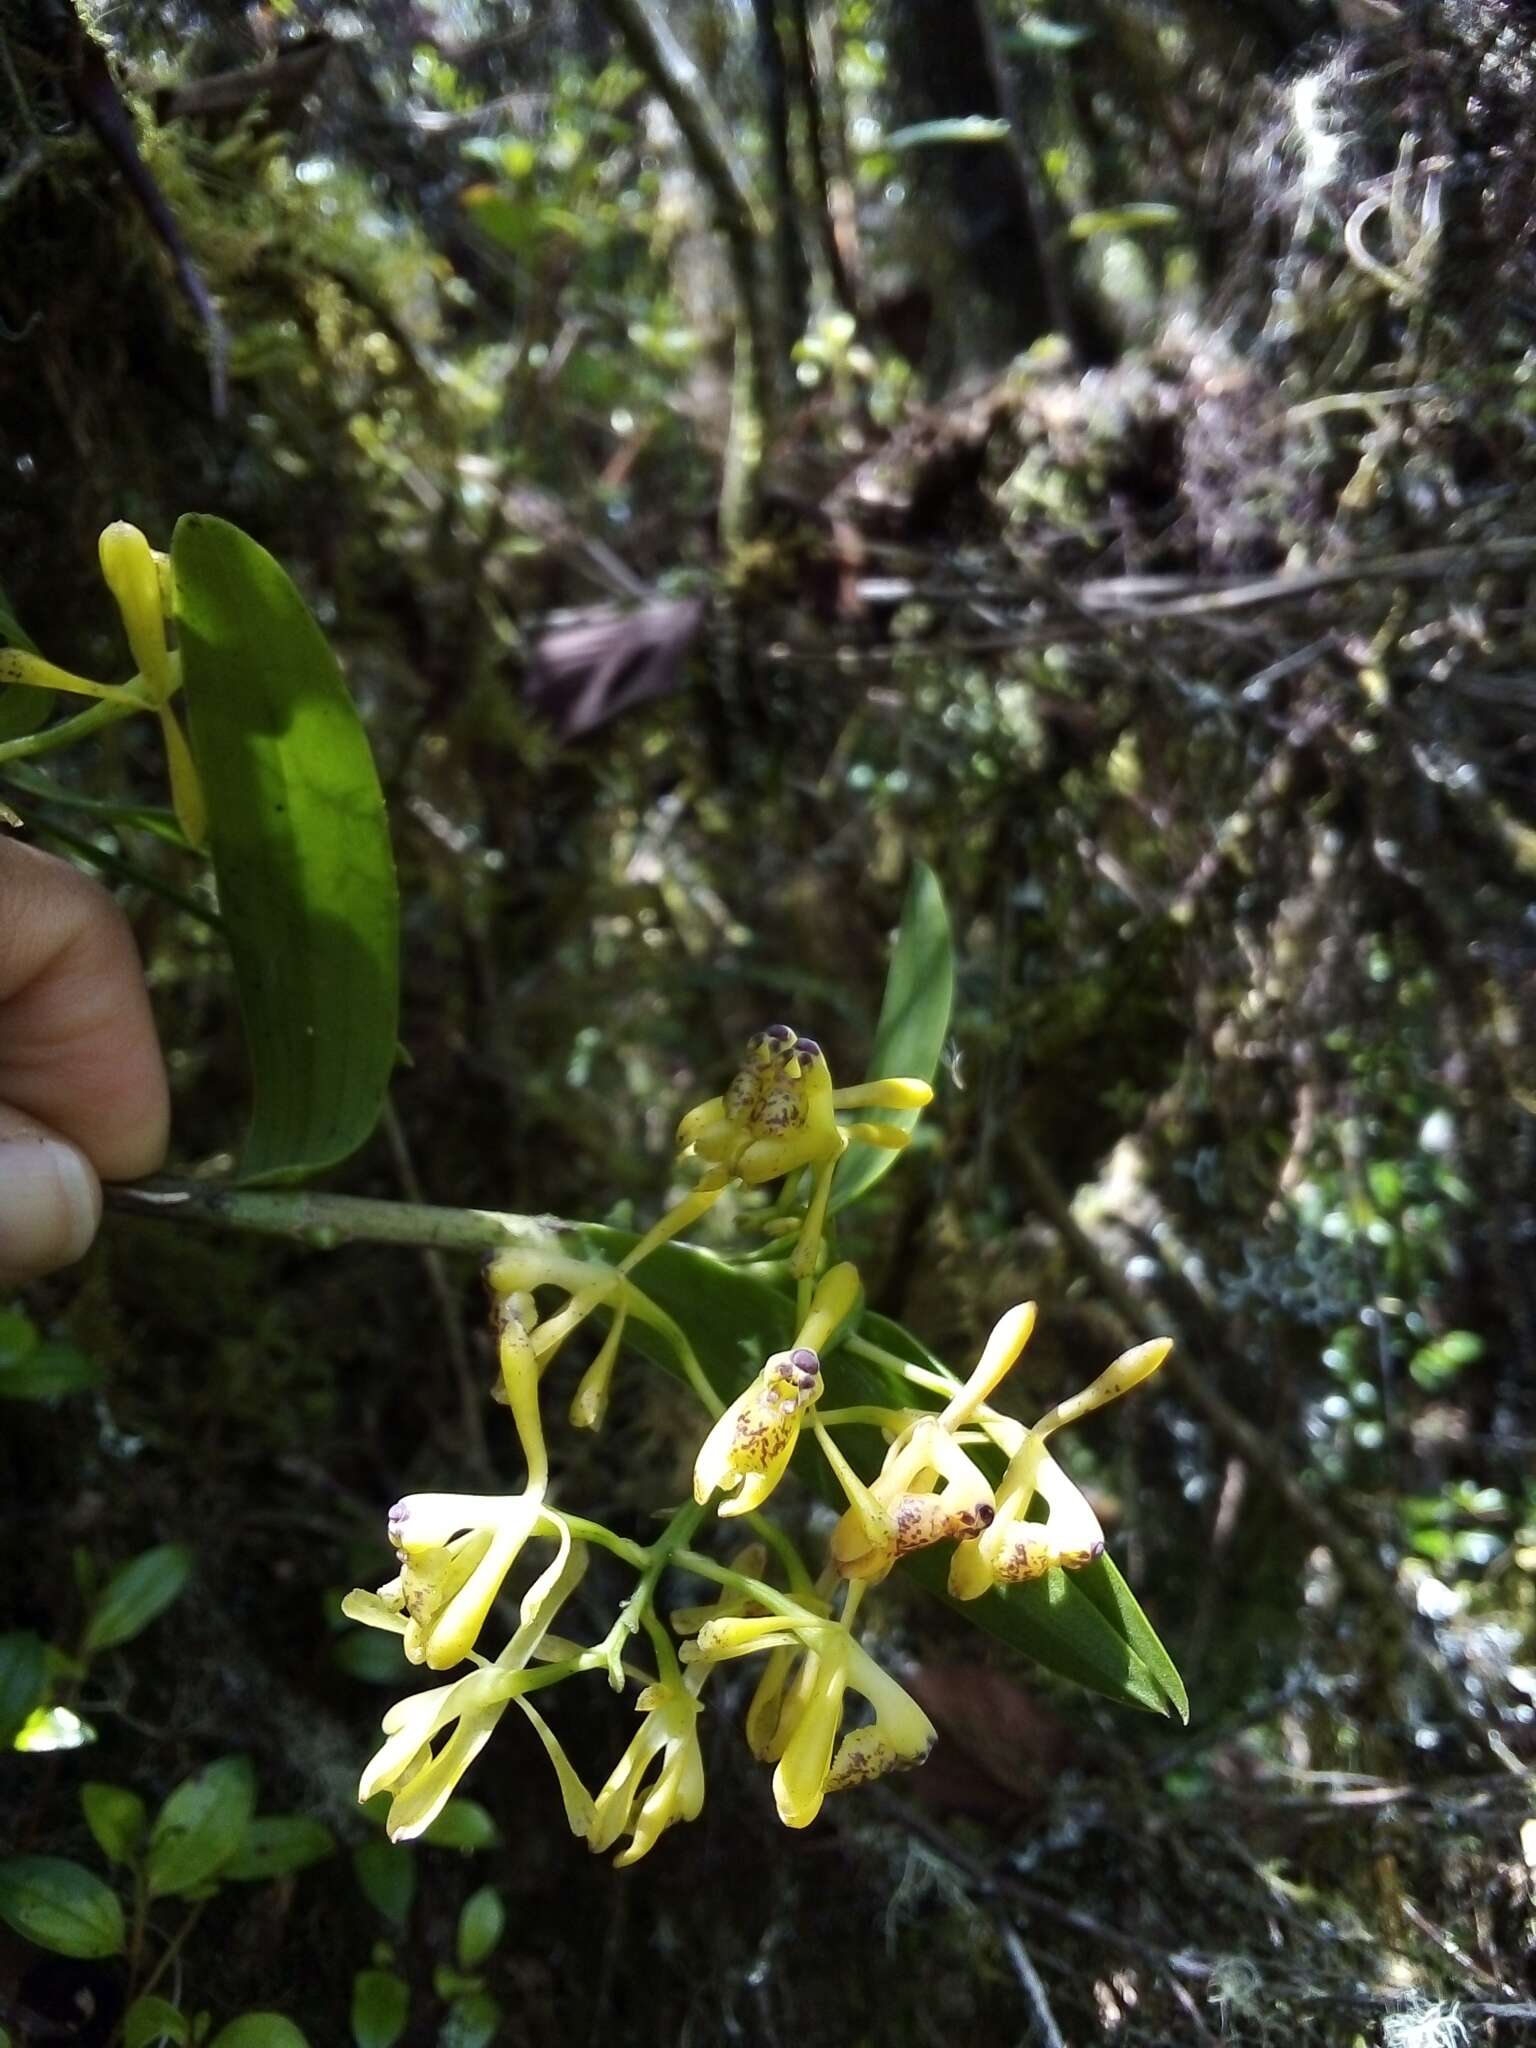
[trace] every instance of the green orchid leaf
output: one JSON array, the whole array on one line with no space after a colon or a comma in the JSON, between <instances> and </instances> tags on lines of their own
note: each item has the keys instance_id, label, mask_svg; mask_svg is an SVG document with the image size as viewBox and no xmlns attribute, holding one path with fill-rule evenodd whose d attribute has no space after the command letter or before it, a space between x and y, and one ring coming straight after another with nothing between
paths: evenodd
<instances>
[{"instance_id":1,"label":"green orchid leaf","mask_svg":"<svg viewBox=\"0 0 1536 2048\"><path fill-rule=\"evenodd\" d=\"M17 1856L0 1863L0 1919L37 1945L67 1957L99 1959L122 1953L125 1941L125 1923L121 1903L107 1885L90 1871L68 1860L47 1856Z\"/></svg>"},{"instance_id":2,"label":"green orchid leaf","mask_svg":"<svg viewBox=\"0 0 1536 2048\"><path fill-rule=\"evenodd\" d=\"M293 1181L346 1158L370 1135L380 1113L395 1057L398 1001L398 900L383 799L367 738L333 653L288 576L270 555L231 524L188 514L176 526L172 550L185 693L193 747L209 811L209 843L234 964L253 1082L253 1111L240 1162L240 1178L248 1183Z\"/></svg>"},{"instance_id":3,"label":"green orchid leaf","mask_svg":"<svg viewBox=\"0 0 1536 2048\"><path fill-rule=\"evenodd\" d=\"M1104 1559L1080 1572L1052 1571L1034 1584L995 1589L975 1602L953 1603L958 1612L1057 1674L1120 1703L1187 1717L1187 1698L1171 1660L1118 1572ZM794 1334L795 1298L767 1269L742 1269L701 1248L677 1244L661 1247L634 1270L634 1280L682 1330L722 1402L734 1398L770 1352L788 1347ZM827 1406L938 1407L938 1397L909 1383L893 1367L839 1349L825 1359ZM866 1312L857 1330L877 1347L930 1370L941 1370L940 1362L900 1325ZM796 1451L796 1470L830 1502L840 1506L843 1496L808 1431ZM878 1431L856 1428L839 1432L839 1441L853 1464L867 1479L875 1476L884 1451ZM638 1351L671 1372L684 1376L664 1333L631 1316L626 1331ZM587 1225L577 1233L586 1255L617 1263L637 1239L631 1234ZM901 1566L929 1590L944 1595L948 1550L942 1548L907 1559ZM994 1476L1002 1471L1000 1454L992 1454Z\"/></svg>"},{"instance_id":4,"label":"green orchid leaf","mask_svg":"<svg viewBox=\"0 0 1536 2048\"><path fill-rule=\"evenodd\" d=\"M54 695L49 691L26 687L0 688L0 741L23 737L32 733L44 724L53 711ZM21 626L10 607L4 593L0 589L0 645L12 647L31 654L39 654L40 650Z\"/></svg>"},{"instance_id":5,"label":"green orchid leaf","mask_svg":"<svg viewBox=\"0 0 1536 2048\"><path fill-rule=\"evenodd\" d=\"M867 1074L849 1079L880 1079L907 1076L931 1082L937 1073L949 1025L955 983L951 926L940 885L932 870L920 861L914 863L892 956ZM859 1144L838 1169L831 1206L834 1214L858 1200L891 1170L900 1153ZM870 1120L912 1129L922 1111L872 1111Z\"/></svg>"}]
</instances>

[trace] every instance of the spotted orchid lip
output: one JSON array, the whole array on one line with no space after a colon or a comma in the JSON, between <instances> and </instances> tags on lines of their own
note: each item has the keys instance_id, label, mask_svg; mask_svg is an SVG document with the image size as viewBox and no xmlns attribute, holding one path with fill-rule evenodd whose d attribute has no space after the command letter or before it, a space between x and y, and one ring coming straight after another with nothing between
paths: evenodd
<instances>
[{"instance_id":1,"label":"spotted orchid lip","mask_svg":"<svg viewBox=\"0 0 1536 2048\"><path fill-rule=\"evenodd\" d=\"M822 1049L819 1042L809 1038L801 1037L797 1039L794 1049L797 1055L809 1063L822 1056Z\"/></svg>"},{"instance_id":2,"label":"spotted orchid lip","mask_svg":"<svg viewBox=\"0 0 1536 2048\"><path fill-rule=\"evenodd\" d=\"M761 1036L785 1045L794 1045L797 1040L797 1035L793 1027L785 1024L773 1024L766 1027Z\"/></svg>"}]
</instances>

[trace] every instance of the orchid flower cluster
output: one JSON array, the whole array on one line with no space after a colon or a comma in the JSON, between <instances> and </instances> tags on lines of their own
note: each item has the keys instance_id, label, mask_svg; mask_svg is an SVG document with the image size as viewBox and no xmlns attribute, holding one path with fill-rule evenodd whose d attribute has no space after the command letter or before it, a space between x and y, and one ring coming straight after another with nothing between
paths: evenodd
<instances>
[{"instance_id":1,"label":"orchid flower cluster","mask_svg":"<svg viewBox=\"0 0 1536 2048\"><path fill-rule=\"evenodd\" d=\"M776 1810L790 1828L811 1824L828 1794L924 1761L936 1734L923 1709L857 1638L862 1601L906 1554L950 1542L949 1593L959 1601L1091 1563L1105 1544L1092 1504L1051 1455L1052 1436L1150 1377L1170 1350L1165 1339L1136 1346L1029 1427L991 1404L1035 1326L1033 1303L1006 1312L965 1381L880 1351L858 1334L863 1289L853 1264L829 1258L829 1200L838 1163L854 1142L900 1149L910 1133L894 1122L839 1122L838 1111L919 1111L932 1097L926 1082L901 1077L835 1089L820 1045L779 1024L754 1036L728 1089L682 1118L678 1146L705 1169L700 1182L614 1265L571 1255L550 1243L497 1252L488 1264L503 1399L521 1444L527 1481L516 1496L414 1494L390 1509L387 1534L400 1568L384 1586L347 1595L343 1610L354 1620L399 1634L407 1662L464 1674L396 1703L383 1719L384 1742L363 1773L358 1797L388 1794L387 1833L406 1841L429 1827L510 1706L526 1718L552 1762L571 1832L624 1866L643 1858L667 1827L698 1816L706 1794L699 1724L706 1688L724 1664L763 1659L744 1725L751 1753L772 1766ZM600 1428L626 1328L642 1323L668 1346L714 1419L696 1455L692 1496L648 1547L552 1504L541 1382L571 1332L601 1308L609 1328L569 1405L574 1427ZM785 1185L759 1223L790 1246L786 1267L795 1284L795 1335L723 1409L684 1332L632 1277L657 1249L689 1227L732 1185L751 1189L777 1179ZM566 1677L599 1670L617 1691L637 1682L640 1728L598 1791L590 1793L533 1697ZM816 1575L780 1529L758 1517L809 1431L846 1501ZM553 1630L577 1594L593 1546L608 1550L637 1572L635 1589L601 1640L583 1645ZM842 1346L898 1372L914 1396L903 1408L824 1406L824 1362ZM504 1648L490 1658L478 1647L515 1563L531 1548L541 1559ZM658 1585L669 1567L689 1572L719 1588L714 1604L658 1615ZM746 1518L757 1538L726 1563L692 1543L712 1504L721 1523ZM875 1425L888 1445L878 1474L864 1480L836 1438L838 1430ZM643 1634L651 1665L637 1665L632 1645Z\"/></svg>"}]
</instances>

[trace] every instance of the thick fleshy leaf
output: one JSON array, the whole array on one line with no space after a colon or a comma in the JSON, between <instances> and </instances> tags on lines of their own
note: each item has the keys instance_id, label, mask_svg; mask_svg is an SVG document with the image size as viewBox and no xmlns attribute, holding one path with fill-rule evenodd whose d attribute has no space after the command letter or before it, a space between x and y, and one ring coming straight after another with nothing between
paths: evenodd
<instances>
[{"instance_id":1,"label":"thick fleshy leaf","mask_svg":"<svg viewBox=\"0 0 1536 2048\"><path fill-rule=\"evenodd\" d=\"M177 523L172 549L186 708L209 815L209 843L234 965L253 1080L253 1110L239 1166L245 1182L291 1181L345 1158L369 1136L379 1115L395 1056L398 1001L398 900L385 809L369 745L333 652L279 563L237 528L213 517L187 514Z\"/></svg>"},{"instance_id":2,"label":"thick fleshy leaf","mask_svg":"<svg viewBox=\"0 0 1536 2048\"><path fill-rule=\"evenodd\" d=\"M867 1073L847 1079L878 1079L908 1076L932 1082L937 1072L948 1030L953 996L954 966L950 923L941 888L931 868L919 861L914 863L895 942ZM834 1213L859 1199L889 1171L901 1154L861 1144L855 1147L837 1172L832 1203ZM878 1111L870 1120L912 1129L921 1111Z\"/></svg>"},{"instance_id":3,"label":"thick fleshy leaf","mask_svg":"<svg viewBox=\"0 0 1536 2048\"><path fill-rule=\"evenodd\" d=\"M125 1937L124 1913L117 1897L100 1878L74 1862L47 1856L19 1856L0 1863L0 1918L29 1940L53 1952L76 1958L103 1958L121 1953Z\"/></svg>"},{"instance_id":4,"label":"thick fleshy leaf","mask_svg":"<svg viewBox=\"0 0 1536 2048\"><path fill-rule=\"evenodd\" d=\"M955 1610L1051 1670L1111 1699L1159 1713L1187 1714L1187 1699L1173 1664L1119 1573L1104 1560L1082 1572L1053 1571L1037 1583L994 1591ZM734 1397L768 1354L792 1342L794 1302L770 1268L741 1268L693 1246L666 1245L635 1269L634 1280L683 1328L704 1372L724 1401ZM833 1351L825 1362L827 1406L861 1405L938 1407L937 1398L913 1386L891 1368L844 1351ZM874 1345L932 1370L940 1363L904 1327L866 1312L858 1328ZM872 1478L883 1456L883 1440L875 1430L851 1429L838 1438L857 1470ZM796 1470L832 1503L843 1499L813 1440L805 1435L796 1453ZM664 1336L632 1316L626 1328L636 1349L673 1372L680 1370ZM949 1555L946 1548L918 1554L899 1567L942 1596ZM590 1226L579 1234L589 1252L616 1262L636 1240L626 1233Z\"/></svg>"},{"instance_id":5,"label":"thick fleshy leaf","mask_svg":"<svg viewBox=\"0 0 1536 2048\"><path fill-rule=\"evenodd\" d=\"M154 1547L132 1559L114 1574L94 1604L81 1647L88 1656L131 1640L171 1605L183 1591L192 1569L192 1553L183 1545L169 1544Z\"/></svg>"},{"instance_id":6,"label":"thick fleshy leaf","mask_svg":"<svg viewBox=\"0 0 1536 2048\"><path fill-rule=\"evenodd\" d=\"M251 1822L255 1796L254 1774L248 1758L231 1756L208 1765L178 1786L170 1795L155 1819L146 1862L150 1896L163 1896L192 1891L217 1876L239 1851Z\"/></svg>"}]
</instances>

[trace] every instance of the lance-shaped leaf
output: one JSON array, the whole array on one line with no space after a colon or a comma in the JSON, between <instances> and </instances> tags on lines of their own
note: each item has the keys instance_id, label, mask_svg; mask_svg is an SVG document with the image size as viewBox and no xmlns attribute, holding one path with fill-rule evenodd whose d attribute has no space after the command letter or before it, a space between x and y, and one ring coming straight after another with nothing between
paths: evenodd
<instances>
[{"instance_id":1,"label":"lance-shaped leaf","mask_svg":"<svg viewBox=\"0 0 1536 2048\"><path fill-rule=\"evenodd\" d=\"M269 554L235 527L213 517L187 514L176 526L172 547L184 689L195 757L208 803L210 848L236 976L253 1081L253 1110L239 1168L245 1182L293 1180L345 1158L368 1137L378 1117L394 1059L398 1002L398 902L384 803L368 742L331 649L288 576Z\"/></svg>"},{"instance_id":2,"label":"lance-shaped leaf","mask_svg":"<svg viewBox=\"0 0 1536 2048\"><path fill-rule=\"evenodd\" d=\"M954 970L950 922L938 880L927 864L917 861L913 866L890 965L866 1076L848 1076L849 1081L909 1076L931 1082L937 1072L948 1029L953 996ZM831 1207L837 1212L860 1198L893 1167L899 1153L863 1145L854 1148L838 1170ZM877 1120L911 1130L921 1113L913 1110L879 1111Z\"/></svg>"}]
</instances>

